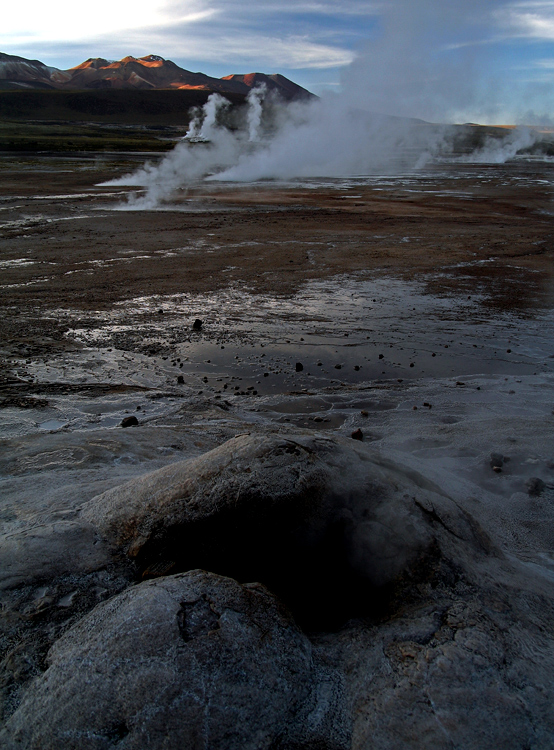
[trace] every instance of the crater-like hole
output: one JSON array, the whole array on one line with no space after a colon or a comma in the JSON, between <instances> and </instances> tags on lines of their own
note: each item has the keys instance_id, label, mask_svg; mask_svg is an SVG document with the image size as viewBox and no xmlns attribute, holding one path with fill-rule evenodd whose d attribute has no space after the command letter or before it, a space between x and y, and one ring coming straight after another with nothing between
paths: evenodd
<instances>
[{"instance_id":1,"label":"crater-like hole","mask_svg":"<svg viewBox=\"0 0 554 750\"><path fill-rule=\"evenodd\" d=\"M349 561L350 523L338 510L325 520L306 521L292 528L289 515L285 512L268 514L261 512L241 512L236 509L220 513L215 517L159 531L142 549L137 559L139 573L142 578L178 573L198 568L233 578L242 583L260 581L290 609L300 627L308 631L335 631L354 617L380 618L386 610L390 599L390 587L372 585L369 578L355 571Z\"/></svg>"}]
</instances>

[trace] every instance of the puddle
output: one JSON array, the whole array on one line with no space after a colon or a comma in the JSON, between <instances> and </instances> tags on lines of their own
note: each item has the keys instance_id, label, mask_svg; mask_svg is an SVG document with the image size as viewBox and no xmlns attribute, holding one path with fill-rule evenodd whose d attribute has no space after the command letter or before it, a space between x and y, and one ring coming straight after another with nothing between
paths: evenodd
<instances>
[{"instance_id":1,"label":"puddle","mask_svg":"<svg viewBox=\"0 0 554 750\"><path fill-rule=\"evenodd\" d=\"M51 431L60 429L67 426L67 422L54 419L51 419L39 424L39 429L44 430Z\"/></svg>"},{"instance_id":2,"label":"puddle","mask_svg":"<svg viewBox=\"0 0 554 750\"><path fill-rule=\"evenodd\" d=\"M358 384L368 381L416 379L499 373L522 375L552 370L553 361L546 359L551 348L554 317L551 311L538 313L532 318L523 319L509 312L492 317L480 308L476 297L471 300L423 295L423 285L387 279L365 281L342 277L308 284L294 298L282 299L230 289L211 295L174 295L167 297L142 297L115 307L109 319L98 314L98 326L72 330L72 335L88 347L127 351L126 357L147 355L141 361L134 359L135 378L141 368L141 381L155 388L181 378L187 383L223 395L268 394L326 387L333 384ZM192 331L191 324L199 316L203 321L201 331Z\"/></svg>"}]
</instances>

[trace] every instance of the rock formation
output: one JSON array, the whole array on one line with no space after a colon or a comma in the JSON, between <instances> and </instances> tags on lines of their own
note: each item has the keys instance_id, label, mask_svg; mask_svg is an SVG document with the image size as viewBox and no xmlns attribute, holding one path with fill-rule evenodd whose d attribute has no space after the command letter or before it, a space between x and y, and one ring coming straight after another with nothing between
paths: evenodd
<instances>
[{"instance_id":1,"label":"rock formation","mask_svg":"<svg viewBox=\"0 0 554 750\"><path fill-rule=\"evenodd\" d=\"M14 534L4 549L4 631L14 645L3 667L5 728L0 739L6 748L260 748L413 748L552 747L554 642L549 624L554 613L552 591L541 579L528 575L525 566L503 553L479 521L428 479L371 449L367 443L304 432L243 434L196 458L178 462L108 490L85 503L72 519L44 525L39 535Z\"/></svg>"}]
</instances>

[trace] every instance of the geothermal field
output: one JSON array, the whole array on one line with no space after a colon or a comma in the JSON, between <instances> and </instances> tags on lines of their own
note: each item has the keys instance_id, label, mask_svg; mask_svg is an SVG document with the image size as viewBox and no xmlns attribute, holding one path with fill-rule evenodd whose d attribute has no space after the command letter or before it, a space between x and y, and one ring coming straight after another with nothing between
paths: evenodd
<instances>
[{"instance_id":1,"label":"geothermal field","mask_svg":"<svg viewBox=\"0 0 554 750\"><path fill-rule=\"evenodd\" d=\"M184 139L165 156L139 153L10 154L0 157L0 347L2 708L4 748L42 748L554 748L554 165L544 135L519 130L483 139L477 130L460 133L385 120L333 121L323 134L309 115L295 114L264 141L261 102L253 98L241 136L218 125L218 99L212 99Z\"/></svg>"}]
</instances>

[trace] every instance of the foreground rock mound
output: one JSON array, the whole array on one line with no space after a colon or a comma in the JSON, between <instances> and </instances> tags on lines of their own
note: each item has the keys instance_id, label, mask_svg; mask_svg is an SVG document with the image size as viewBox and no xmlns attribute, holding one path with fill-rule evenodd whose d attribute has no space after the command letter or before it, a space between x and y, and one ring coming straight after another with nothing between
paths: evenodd
<instances>
[{"instance_id":1,"label":"foreground rock mound","mask_svg":"<svg viewBox=\"0 0 554 750\"><path fill-rule=\"evenodd\" d=\"M176 463L93 497L68 521L60 520L24 536L15 534L4 546L8 569L1 615L6 653L0 674L6 722L0 745L10 750L187 748L270 748L274 750L410 749L551 747L554 723L552 695L554 609L551 582L496 548L475 518L425 477L360 442L315 434L277 432L237 437L198 458ZM478 515L479 501L469 498L467 505Z\"/></svg>"},{"instance_id":2,"label":"foreground rock mound","mask_svg":"<svg viewBox=\"0 0 554 750\"><path fill-rule=\"evenodd\" d=\"M8 723L2 746L6 748L24 747L45 750L106 750L116 747L137 750L170 748L224 750L270 747L346 747L347 727L341 725L339 678L314 666L311 644L279 604L262 585L241 586L234 581L200 571L139 584L99 606L62 637L50 651L48 670L33 684L21 706Z\"/></svg>"},{"instance_id":3,"label":"foreground rock mound","mask_svg":"<svg viewBox=\"0 0 554 750\"><path fill-rule=\"evenodd\" d=\"M377 607L383 590L436 545L437 533L445 528L436 522L441 514L470 545L480 544L463 513L424 478L385 461L364 446L320 436L242 435L197 459L174 464L97 496L84 511L83 518L100 532L103 545L134 560L142 578L201 567L243 581L260 580L287 603L301 623L320 629Z\"/></svg>"}]
</instances>

